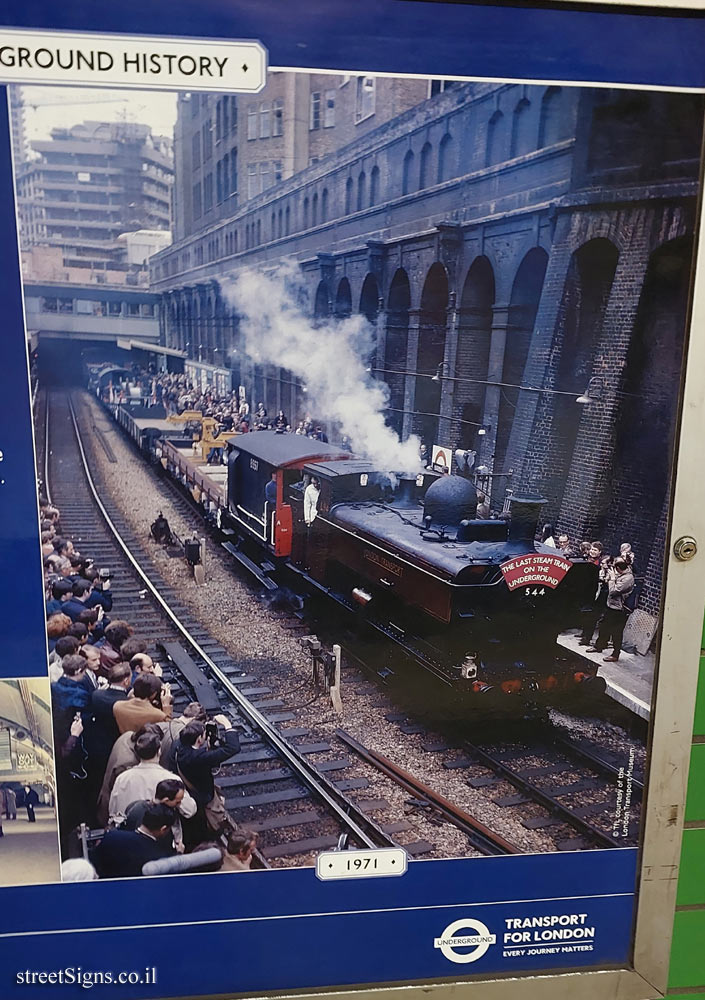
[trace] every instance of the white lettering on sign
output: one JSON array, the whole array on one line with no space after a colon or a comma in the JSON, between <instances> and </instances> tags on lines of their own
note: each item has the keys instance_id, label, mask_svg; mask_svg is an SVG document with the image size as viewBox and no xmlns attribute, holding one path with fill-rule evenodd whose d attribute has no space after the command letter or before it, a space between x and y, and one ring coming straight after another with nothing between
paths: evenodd
<instances>
[{"instance_id":1,"label":"white lettering on sign","mask_svg":"<svg viewBox=\"0 0 705 1000\"><path fill-rule=\"evenodd\" d=\"M83 33L27 31L1 28L0 33L0 81L30 84L59 84L126 87L144 89L233 92L257 93L265 85L267 65L266 49L257 41L221 41L201 39L174 39L169 37Z\"/></svg>"}]
</instances>

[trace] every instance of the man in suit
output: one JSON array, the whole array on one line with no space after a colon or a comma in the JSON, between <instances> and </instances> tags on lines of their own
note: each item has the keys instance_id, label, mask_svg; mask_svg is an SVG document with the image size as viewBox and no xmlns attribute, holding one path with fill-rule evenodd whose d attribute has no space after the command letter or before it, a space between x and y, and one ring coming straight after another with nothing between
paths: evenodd
<instances>
[{"instance_id":1,"label":"man in suit","mask_svg":"<svg viewBox=\"0 0 705 1000\"><path fill-rule=\"evenodd\" d=\"M135 831L116 829L108 830L94 853L93 861L101 878L137 877L142 875L142 867L149 861L161 858L173 853L173 849L169 846L171 839L171 828L175 818L175 811L165 804L156 802L150 804L145 811L141 823Z\"/></svg>"},{"instance_id":2,"label":"man in suit","mask_svg":"<svg viewBox=\"0 0 705 1000\"><path fill-rule=\"evenodd\" d=\"M32 823L36 822L35 813L35 808L39 802L39 797L37 792L28 785L24 785L24 804L27 811L28 821Z\"/></svg>"}]
</instances>

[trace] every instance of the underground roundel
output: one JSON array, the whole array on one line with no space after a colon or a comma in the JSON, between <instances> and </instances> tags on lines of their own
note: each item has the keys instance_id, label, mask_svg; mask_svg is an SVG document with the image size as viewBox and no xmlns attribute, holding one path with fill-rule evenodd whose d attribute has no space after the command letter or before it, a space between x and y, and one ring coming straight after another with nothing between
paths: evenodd
<instances>
[{"instance_id":1,"label":"underground roundel","mask_svg":"<svg viewBox=\"0 0 705 1000\"><path fill-rule=\"evenodd\" d=\"M496 943L496 936L490 932L486 925L479 921L471 918L460 918L447 926L440 937L434 939L434 948L440 949L445 958L452 962L459 964L467 964L478 960L485 954L491 945ZM457 951L458 948L470 948L470 951Z\"/></svg>"},{"instance_id":2,"label":"underground roundel","mask_svg":"<svg viewBox=\"0 0 705 1000\"><path fill-rule=\"evenodd\" d=\"M500 568L509 589L513 590L523 586L540 586L555 589L565 576L572 566L571 562L557 555L548 555L535 552L513 558L501 564Z\"/></svg>"}]
</instances>

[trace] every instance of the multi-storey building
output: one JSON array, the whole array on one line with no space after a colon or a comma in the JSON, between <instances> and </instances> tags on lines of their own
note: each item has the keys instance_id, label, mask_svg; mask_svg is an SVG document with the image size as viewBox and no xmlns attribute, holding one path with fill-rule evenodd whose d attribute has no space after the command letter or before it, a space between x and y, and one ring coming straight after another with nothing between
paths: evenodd
<instances>
[{"instance_id":1,"label":"multi-storey building","mask_svg":"<svg viewBox=\"0 0 705 1000\"><path fill-rule=\"evenodd\" d=\"M31 142L31 147L39 156L19 166L17 181L22 246L38 244L63 247L67 256L103 262L121 254L116 241L122 233L138 230L169 230L171 193L173 178L172 141L166 137L154 136L147 125L125 122L85 122L70 128L54 128L49 140Z\"/></svg>"},{"instance_id":2,"label":"multi-storey building","mask_svg":"<svg viewBox=\"0 0 705 1000\"><path fill-rule=\"evenodd\" d=\"M175 240L181 241L239 213L247 203L357 138L424 100L428 96L430 81L280 72L270 73L264 90L252 97L197 93L180 95L174 140L176 173L179 179L174 190Z\"/></svg>"},{"instance_id":3,"label":"multi-storey building","mask_svg":"<svg viewBox=\"0 0 705 1000\"><path fill-rule=\"evenodd\" d=\"M16 84L9 84L7 88L8 92L10 117L11 138L14 161L17 167L27 159L27 149L25 119L25 107L22 87Z\"/></svg>"},{"instance_id":4,"label":"multi-storey building","mask_svg":"<svg viewBox=\"0 0 705 1000\"><path fill-rule=\"evenodd\" d=\"M499 506L505 487L541 493L548 501L545 518L576 540L600 537L610 550L628 539L637 553L643 608L653 613L658 605L680 366L688 298L703 107L701 96L504 84L467 84L416 104L296 170L201 228L185 227L176 243L152 259L152 288L162 294L162 335L167 344L232 367L234 378L272 410L282 405L294 417L300 403L290 373L243 360L237 320L224 301L219 283L244 268L269 267L284 258L298 259L316 321L362 312L376 330L375 375L389 384L389 420L405 435L415 431L427 442L474 449L494 475L492 502ZM177 188L187 197L193 177L177 170Z\"/></svg>"}]
</instances>

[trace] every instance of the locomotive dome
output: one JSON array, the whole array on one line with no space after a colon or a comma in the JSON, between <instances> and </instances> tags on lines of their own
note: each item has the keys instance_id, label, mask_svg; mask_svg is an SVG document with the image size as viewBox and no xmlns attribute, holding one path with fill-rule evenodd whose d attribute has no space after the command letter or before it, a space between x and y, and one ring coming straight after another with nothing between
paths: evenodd
<instances>
[{"instance_id":1,"label":"locomotive dome","mask_svg":"<svg viewBox=\"0 0 705 1000\"><path fill-rule=\"evenodd\" d=\"M424 518L431 517L431 524L436 523L442 525L459 525L462 520L474 517L477 506L477 495L475 485L467 479L454 475L443 475L428 488L424 500Z\"/></svg>"}]
</instances>

